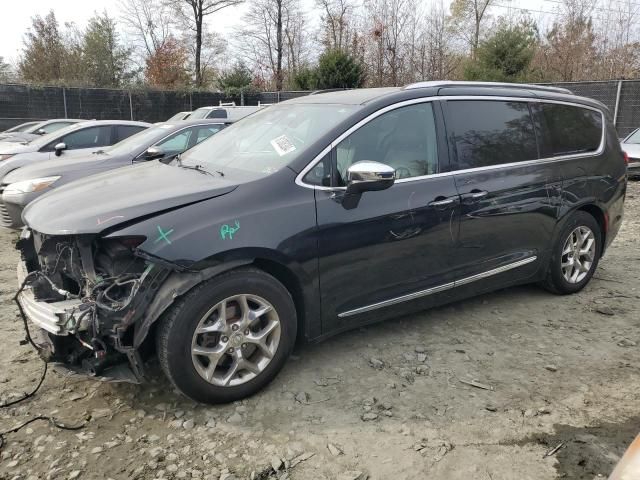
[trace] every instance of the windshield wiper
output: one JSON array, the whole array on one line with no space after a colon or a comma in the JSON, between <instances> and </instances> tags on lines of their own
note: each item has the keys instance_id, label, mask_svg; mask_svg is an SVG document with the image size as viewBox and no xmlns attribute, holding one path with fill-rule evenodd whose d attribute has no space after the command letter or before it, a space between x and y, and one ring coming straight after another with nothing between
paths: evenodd
<instances>
[{"instance_id":1,"label":"windshield wiper","mask_svg":"<svg viewBox=\"0 0 640 480\"><path fill-rule=\"evenodd\" d=\"M181 156L179 153L175 158L177 162L177 166L181 168L189 169L194 170L207 175L215 176L214 174L203 167L203 166L198 164L194 165L186 165L182 163ZM221 172L217 171L215 172L221 175L219 176L223 176L225 175Z\"/></svg>"}]
</instances>

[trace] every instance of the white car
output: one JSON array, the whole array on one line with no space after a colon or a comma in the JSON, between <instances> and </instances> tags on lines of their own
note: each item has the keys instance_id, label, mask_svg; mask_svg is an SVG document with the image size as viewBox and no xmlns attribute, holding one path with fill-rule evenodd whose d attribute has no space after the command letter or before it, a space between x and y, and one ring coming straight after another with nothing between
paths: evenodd
<instances>
[{"instance_id":1,"label":"white car","mask_svg":"<svg viewBox=\"0 0 640 480\"><path fill-rule=\"evenodd\" d=\"M630 178L636 178L640 177L640 128L638 128L621 141L621 147L628 157L628 174Z\"/></svg>"},{"instance_id":2,"label":"white car","mask_svg":"<svg viewBox=\"0 0 640 480\"><path fill-rule=\"evenodd\" d=\"M48 134L40 136L34 140L21 142L0 142L0 180L9 172L25 165L60 157L70 150L79 151L112 145L152 125L150 123L118 120L101 120L80 122Z\"/></svg>"}]
</instances>

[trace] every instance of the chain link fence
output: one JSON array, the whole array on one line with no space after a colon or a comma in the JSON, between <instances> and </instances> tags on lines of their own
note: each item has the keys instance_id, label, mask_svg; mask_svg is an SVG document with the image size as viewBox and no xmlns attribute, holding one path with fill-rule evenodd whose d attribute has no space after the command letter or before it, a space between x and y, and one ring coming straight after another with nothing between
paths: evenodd
<instances>
[{"instance_id":1,"label":"chain link fence","mask_svg":"<svg viewBox=\"0 0 640 480\"><path fill-rule=\"evenodd\" d=\"M271 104L311 93L305 91L283 92L264 92L253 94L230 96L215 92L189 92L146 90L128 90L93 88L47 87L13 84L2 84L0 88L0 131L28 121L56 118L99 119L121 119L154 122L164 121L180 111L191 111L204 106L214 106L223 103L232 103L236 105L248 105Z\"/></svg>"},{"instance_id":2,"label":"chain link fence","mask_svg":"<svg viewBox=\"0 0 640 480\"><path fill-rule=\"evenodd\" d=\"M189 92L146 90L125 90L92 88L42 87L27 85L5 84L0 86L0 131L26 121L55 118L109 119L127 119L153 122L164 121L179 111L191 111L203 106L211 106L223 103L233 103L237 105L259 105L272 104L310 94L310 91L294 91L264 92L233 96L215 92ZM569 82L551 84L571 89L575 94L599 100L610 109L620 136L625 136L640 125L640 80Z\"/></svg>"}]
</instances>

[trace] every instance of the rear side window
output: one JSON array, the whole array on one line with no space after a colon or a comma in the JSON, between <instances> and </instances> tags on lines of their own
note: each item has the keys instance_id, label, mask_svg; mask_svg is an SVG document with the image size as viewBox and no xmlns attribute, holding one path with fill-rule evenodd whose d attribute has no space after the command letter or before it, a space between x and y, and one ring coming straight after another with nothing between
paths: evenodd
<instances>
[{"instance_id":1,"label":"rear side window","mask_svg":"<svg viewBox=\"0 0 640 480\"><path fill-rule=\"evenodd\" d=\"M465 169L490 166L538 159L536 136L527 102L486 101L482 100L459 101L455 100L447 102L449 115L448 128L452 136L457 158L457 169Z\"/></svg>"},{"instance_id":2,"label":"rear side window","mask_svg":"<svg viewBox=\"0 0 640 480\"><path fill-rule=\"evenodd\" d=\"M208 138L222 129L225 125L210 125L212 126L202 127L197 130L197 136L194 144L197 144L204 140Z\"/></svg>"},{"instance_id":3,"label":"rear side window","mask_svg":"<svg viewBox=\"0 0 640 480\"><path fill-rule=\"evenodd\" d=\"M116 131L116 138L114 144L129 137L143 130L145 128L140 126L126 125L118 125L115 127Z\"/></svg>"},{"instance_id":4,"label":"rear side window","mask_svg":"<svg viewBox=\"0 0 640 480\"><path fill-rule=\"evenodd\" d=\"M205 117L209 119L216 118L227 118L228 116L227 111L224 109L214 109L210 111L210 113Z\"/></svg>"},{"instance_id":5,"label":"rear side window","mask_svg":"<svg viewBox=\"0 0 640 480\"><path fill-rule=\"evenodd\" d=\"M546 130L544 149L545 156L556 156L592 152L597 150L601 142L602 134L602 116L600 112L593 110L569 105L545 103L539 107Z\"/></svg>"}]
</instances>

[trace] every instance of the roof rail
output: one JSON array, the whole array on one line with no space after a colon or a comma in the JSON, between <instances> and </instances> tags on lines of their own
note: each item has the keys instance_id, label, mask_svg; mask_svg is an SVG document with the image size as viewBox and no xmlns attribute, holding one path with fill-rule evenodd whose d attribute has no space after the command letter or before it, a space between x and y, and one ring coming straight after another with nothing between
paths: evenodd
<instances>
[{"instance_id":1,"label":"roof rail","mask_svg":"<svg viewBox=\"0 0 640 480\"><path fill-rule=\"evenodd\" d=\"M309 95L315 95L324 93L328 93L332 92L348 90L347 88L331 88L327 89L321 89L310 92Z\"/></svg>"},{"instance_id":2,"label":"roof rail","mask_svg":"<svg viewBox=\"0 0 640 480\"><path fill-rule=\"evenodd\" d=\"M517 89L537 90L544 91L567 94L574 94L571 90L565 88L545 85L517 83L495 82L463 81L426 81L409 84L402 88L406 90L422 88L456 86L462 87L466 86L477 87L505 87Z\"/></svg>"}]
</instances>

